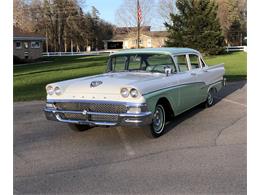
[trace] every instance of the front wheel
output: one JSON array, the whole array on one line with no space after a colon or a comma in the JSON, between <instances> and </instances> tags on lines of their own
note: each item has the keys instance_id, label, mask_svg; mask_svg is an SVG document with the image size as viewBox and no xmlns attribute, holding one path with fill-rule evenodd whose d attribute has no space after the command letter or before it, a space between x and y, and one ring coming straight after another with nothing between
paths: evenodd
<instances>
[{"instance_id":1,"label":"front wheel","mask_svg":"<svg viewBox=\"0 0 260 195\"><path fill-rule=\"evenodd\" d=\"M86 125L72 124L68 124L71 130L79 132L85 131L93 127L90 127L92 126Z\"/></svg>"},{"instance_id":2,"label":"front wheel","mask_svg":"<svg viewBox=\"0 0 260 195\"><path fill-rule=\"evenodd\" d=\"M148 137L153 137L155 138L160 137L164 132L166 119L165 121L165 110L163 106L159 104L158 104L155 109L155 111L153 115L152 123L149 128L146 128L146 133Z\"/></svg>"}]
</instances>

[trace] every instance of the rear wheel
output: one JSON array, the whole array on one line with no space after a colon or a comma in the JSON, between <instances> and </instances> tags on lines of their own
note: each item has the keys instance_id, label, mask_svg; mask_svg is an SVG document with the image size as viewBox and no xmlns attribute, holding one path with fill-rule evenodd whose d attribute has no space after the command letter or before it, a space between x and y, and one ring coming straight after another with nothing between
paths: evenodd
<instances>
[{"instance_id":1,"label":"rear wheel","mask_svg":"<svg viewBox=\"0 0 260 195\"><path fill-rule=\"evenodd\" d=\"M210 89L208 93L207 99L205 103L205 107L211 107L214 103L214 98L215 92L214 94L214 89Z\"/></svg>"},{"instance_id":2,"label":"rear wheel","mask_svg":"<svg viewBox=\"0 0 260 195\"><path fill-rule=\"evenodd\" d=\"M87 125L72 124L68 124L71 130L79 132L85 131L92 128L91 126Z\"/></svg>"},{"instance_id":3,"label":"rear wheel","mask_svg":"<svg viewBox=\"0 0 260 195\"><path fill-rule=\"evenodd\" d=\"M160 104L157 104L155 111L153 115L152 123L149 128L146 128L146 133L148 137L152 137L156 138L161 136L164 132L166 120L165 119L165 111L164 107Z\"/></svg>"}]
</instances>

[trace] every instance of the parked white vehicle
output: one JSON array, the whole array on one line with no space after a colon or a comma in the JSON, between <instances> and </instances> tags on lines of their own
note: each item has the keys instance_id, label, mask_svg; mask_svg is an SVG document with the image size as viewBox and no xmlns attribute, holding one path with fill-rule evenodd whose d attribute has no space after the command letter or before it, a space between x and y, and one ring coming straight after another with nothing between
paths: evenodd
<instances>
[{"instance_id":1,"label":"parked white vehicle","mask_svg":"<svg viewBox=\"0 0 260 195\"><path fill-rule=\"evenodd\" d=\"M68 123L73 129L84 130L92 126L114 126L118 125L149 126L150 135L154 137L158 137L164 133L166 122L171 120L176 116L199 104L203 103L207 106L212 106L214 103L214 95L225 85L224 74L224 65L222 64L208 67L202 58L201 54L197 50L186 48L151 48L147 49L138 49L126 50L111 54L109 57L106 73L99 75L80 78L46 85L47 95L47 100L45 111L47 119Z\"/></svg>"}]
</instances>

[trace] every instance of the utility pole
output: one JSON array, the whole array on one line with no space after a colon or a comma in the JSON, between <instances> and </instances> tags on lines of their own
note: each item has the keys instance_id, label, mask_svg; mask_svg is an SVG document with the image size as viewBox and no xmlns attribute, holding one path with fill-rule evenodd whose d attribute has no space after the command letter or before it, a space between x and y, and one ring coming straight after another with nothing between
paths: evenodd
<instances>
[{"instance_id":1,"label":"utility pole","mask_svg":"<svg viewBox=\"0 0 260 195\"><path fill-rule=\"evenodd\" d=\"M139 0L137 0L137 48L140 48L140 21L142 17L141 8L139 2Z\"/></svg>"}]
</instances>

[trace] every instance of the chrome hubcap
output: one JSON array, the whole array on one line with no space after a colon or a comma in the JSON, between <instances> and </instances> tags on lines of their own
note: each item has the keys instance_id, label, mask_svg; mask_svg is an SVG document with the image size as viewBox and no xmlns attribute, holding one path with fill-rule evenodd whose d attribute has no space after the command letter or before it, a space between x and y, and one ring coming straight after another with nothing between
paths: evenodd
<instances>
[{"instance_id":1,"label":"chrome hubcap","mask_svg":"<svg viewBox=\"0 0 260 195\"><path fill-rule=\"evenodd\" d=\"M162 132L163 131L165 118L164 111L162 107L160 106L159 105L156 109L156 110L153 117L153 126L154 132L158 134Z\"/></svg>"},{"instance_id":2,"label":"chrome hubcap","mask_svg":"<svg viewBox=\"0 0 260 195\"><path fill-rule=\"evenodd\" d=\"M211 92L209 92L208 97L208 103L210 106L213 102L213 96Z\"/></svg>"}]
</instances>

